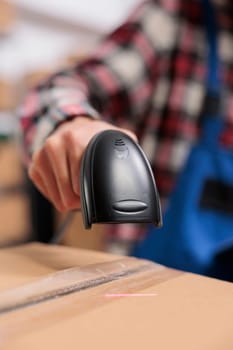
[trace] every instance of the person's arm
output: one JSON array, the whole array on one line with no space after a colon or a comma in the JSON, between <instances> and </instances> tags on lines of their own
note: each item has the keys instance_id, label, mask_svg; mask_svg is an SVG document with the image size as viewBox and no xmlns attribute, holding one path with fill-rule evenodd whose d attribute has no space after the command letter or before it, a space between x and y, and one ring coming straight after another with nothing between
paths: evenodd
<instances>
[{"instance_id":1,"label":"person's arm","mask_svg":"<svg viewBox=\"0 0 233 350\"><path fill-rule=\"evenodd\" d=\"M148 1L141 5L128 20L128 21L105 39L91 58L68 71L58 73L50 78L47 82L33 91L27 98L21 113L21 122L24 132L24 143L29 163L29 174L32 180L45 196L51 200L58 210L63 211L79 207L79 170L81 158L87 144L96 133L103 130L117 128L110 123L128 127L136 131L144 120L151 102L151 95L156 83L157 71L157 61L160 54L166 54L175 35L175 27L173 17L159 6L156 1ZM160 32L162 24L165 28L165 36L162 41ZM132 133L123 129L134 137Z\"/></svg>"}]
</instances>

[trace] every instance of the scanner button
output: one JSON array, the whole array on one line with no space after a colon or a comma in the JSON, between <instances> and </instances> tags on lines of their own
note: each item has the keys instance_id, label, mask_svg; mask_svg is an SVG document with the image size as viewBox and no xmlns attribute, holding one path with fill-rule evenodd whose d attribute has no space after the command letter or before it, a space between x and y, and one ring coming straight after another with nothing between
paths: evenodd
<instances>
[{"instance_id":1,"label":"scanner button","mask_svg":"<svg viewBox=\"0 0 233 350\"><path fill-rule=\"evenodd\" d=\"M125 159L128 158L129 154L129 151L127 147L114 147L115 154L117 158L121 159Z\"/></svg>"},{"instance_id":2,"label":"scanner button","mask_svg":"<svg viewBox=\"0 0 233 350\"><path fill-rule=\"evenodd\" d=\"M115 202L112 207L116 210L118 211L125 212L137 212L145 210L147 208L147 204L141 201L135 200L124 200L116 202Z\"/></svg>"}]
</instances>

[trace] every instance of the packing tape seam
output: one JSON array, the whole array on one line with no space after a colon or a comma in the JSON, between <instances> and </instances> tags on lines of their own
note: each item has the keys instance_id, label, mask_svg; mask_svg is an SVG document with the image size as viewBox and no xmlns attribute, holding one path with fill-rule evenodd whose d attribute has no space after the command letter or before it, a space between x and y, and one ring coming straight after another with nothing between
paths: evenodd
<instances>
[{"instance_id":1,"label":"packing tape seam","mask_svg":"<svg viewBox=\"0 0 233 350\"><path fill-rule=\"evenodd\" d=\"M9 300L4 302L4 296L7 296L7 291L0 294L0 314L15 311L22 308L28 307L44 302L57 298L62 297L74 293L80 292L84 290L92 288L117 280L124 278L146 271L153 269L157 272L165 269L163 266L150 262L145 263L145 261L142 261L142 265L131 267L130 268L121 263L121 261L114 262L114 266L117 264L121 264L120 266L125 266L126 269L110 273L104 273L101 269L96 269L96 271L103 272L104 276L101 276L84 281L81 280L73 283L69 286L54 288L53 290L41 292L40 294L34 295L27 297L24 296L25 286L15 288L13 297L16 294L16 300ZM26 285L27 288L33 287L33 283ZM50 277L50 283L55 283L54 279ZM48 283L47 290L50 287L49 282L49 278L47 278ZM69 272L69 269L60 272L62 273L66 271ZM59 275L59 272L53 275ZM102 263L106 265L110 263ZM67 282L65 279L63 283ZM102 264L96 264L99 266ZM140 260L137 261L140 263ZM71 271L74 269L70 269ZM18 291L18 298L17 296Z\"/></svg>"}]
</instances>

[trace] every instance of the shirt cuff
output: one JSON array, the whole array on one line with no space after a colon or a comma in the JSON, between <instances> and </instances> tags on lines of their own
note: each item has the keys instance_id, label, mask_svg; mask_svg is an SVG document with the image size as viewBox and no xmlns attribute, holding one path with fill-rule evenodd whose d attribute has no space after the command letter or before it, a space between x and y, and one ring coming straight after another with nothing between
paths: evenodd
<instances>
[{"instance_id":1,"label":"shirt cuff","mask_svg":"<svg viewBox=\"0 0 233 350\"><path fill-rule=\"evenodd\" d=\"M93 119L100 119L100 115L87 101L83 101L77 104L75 104L73 100L72 104L70 100L69 104L66 98L66 104L62 104L62 100L59 101L59 106L51 106L48 111L48 113L41 118L36 127L36 130L32 141L27 143L31 144L29 152L31 156L36 150L40 149L49 135L53 133L53 132L59 125L65 121L68 121L79 116L86 116Z\"/></svg>"}]
</instances>

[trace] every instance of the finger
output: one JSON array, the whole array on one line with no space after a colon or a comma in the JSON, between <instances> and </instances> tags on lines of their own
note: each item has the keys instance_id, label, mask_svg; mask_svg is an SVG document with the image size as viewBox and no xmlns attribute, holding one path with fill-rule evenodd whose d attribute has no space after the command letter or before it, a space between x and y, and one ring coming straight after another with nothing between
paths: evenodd
<instances>
[{"instance_id":1,"label":"finger","mask_svg":"<svg viewBox=\"0 0 233 350\"><path fill-rule=\"evenodd\" d=\"M36 168L33 163L29 168L28 173L29 177L38 189L43 195L45 197L48 199L49 199L49 194L46 187L44 182L42 178L39 173L39 172L36 171Z\"/></svg>"},{"instance_id":2,"label":"finger","mask_svg":"<svg viewBox=\"0 0 233 350\"><path fill-rule=\"evenodd\" d=\"M68 143L64 145L64 143L56 140L57 139L51 139L49 146L47 145L46 149L47 155L51 165L61 199L66 210L70 210L75 209L80 207L80 203L79 198L73 190L70 171L70 168L68 160L68 153L72 152L72 144Z\"/></svg>"},{"instance_id":3,"label":"finger","mask_svg":"<svg viewBox=\"0 0 233 350\"><path fill-rule=\"evenodd\" d=\"M138 143L138 139L136 135L136 134L131 131L127 129L121 129L119 130L125 133L136 142Z\"/></svg>"},{"instance_id":4,"label":"finger","mask_svg":"<svg viewBox=\"0 0 233 350\"><path fill-rule=\"evenodd\" d=\"M43 184L43 189L47 194L47 196L52 203L53 203L57 210L64 212L66 209L61 198L60 194L54 173L49 160L45 151L43 150L35 157L34 162L35 172L40 175L41 180L41 184Z\"/></svg>"},{"instance_id":5,"label":"finger","mask_svg":"<svg viewBox=\"0 0 233 350\"><path fill-rule=\"evenodd\" d=\"M70 174L72 188L74 193L80 198L80 188L79 184L80 180L80 170L82 153L81 149L77 147L77 148L70 152L68 152L68 163Z\"/></svg>"}]
</instances>

